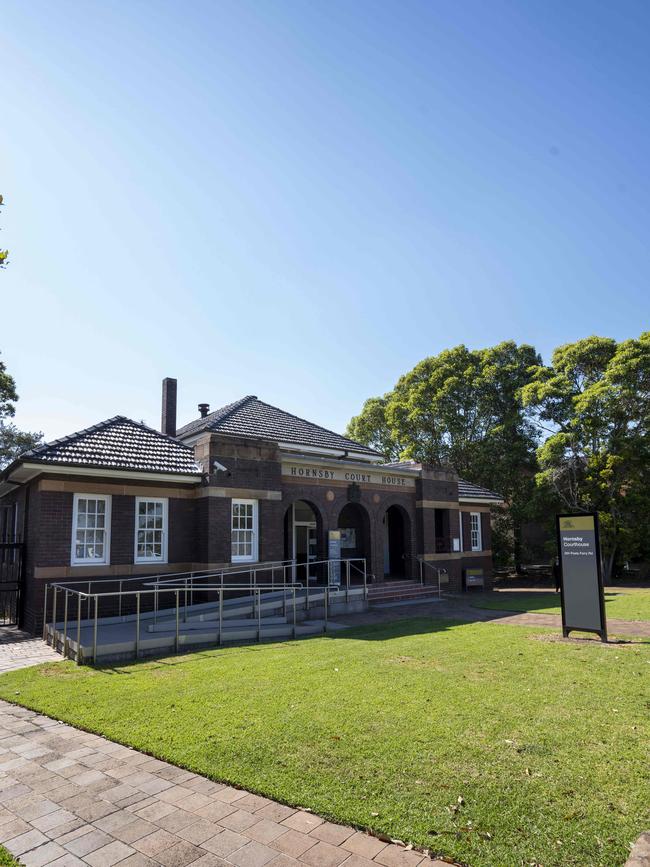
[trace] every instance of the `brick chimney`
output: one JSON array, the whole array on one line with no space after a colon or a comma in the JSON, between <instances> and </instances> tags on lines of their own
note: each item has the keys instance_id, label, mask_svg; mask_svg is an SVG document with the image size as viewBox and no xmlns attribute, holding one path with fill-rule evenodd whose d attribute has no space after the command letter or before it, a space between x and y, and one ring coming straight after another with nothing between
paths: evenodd
<instances>
[{"instance_id":1,"label":"brick chimney","mask_svg":"<svg viewBox=\"0 0 650 867\"><path fill-rule=\"evenodd\" d=\"M162 433L174 437L176 436L177 402L177 380L173 378L165 378L162 383L162 400L161 429Z\"/></svg>"}]
</instances>

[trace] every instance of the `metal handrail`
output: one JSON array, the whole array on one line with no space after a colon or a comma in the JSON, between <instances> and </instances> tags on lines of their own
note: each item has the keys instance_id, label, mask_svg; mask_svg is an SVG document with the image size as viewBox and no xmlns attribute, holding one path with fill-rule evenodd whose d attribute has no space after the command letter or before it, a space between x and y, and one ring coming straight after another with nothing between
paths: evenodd
<instances>
[{"instance_id":1,"label":"metal handrail","mask_svg":"<svg viewBox=\"0 0 650 867\"><path fill-rule=\"evenodd\" d=\"M98 612L100 597L129 596L136 596L135 629L135 657L139 657L141 597L161 593L173 593L176 601L176 627L177 639L175 643L177 653L179 648L178 634L179 630L180 588L176 587L160 589L154 588L148 590L116 591L101 593L91 593L63 587L54 586L53 594L51 632L52 636L52 646L56 647L59 635L56 617L56 603L58 590L65 593L63 632L63 657L69 656L68 626L68 596L77 596L77 644L76 663L80 664L81 603L83 599L94 600L93 637L93 664L97 659L97 648ZM219 609L220 637L223 617L224 590L242 590L242 584L223 585L218 584L214 588L219 594ZM259 618L261 614L261 591L283 592L286 596L287 589L280 591L278 587L269 585L258 586L255 591L257 598L256 610ZM304 589L302 584L296 583L291 586L294 610L294 638L295 636L295 622L296 592ZM44 638L49 645L48 623L45 615ZM326 595L330 587L325 587Z\"/></svg>"},{"instance_id":2,"label":"metal handrail","mask_svg":"<svg viewBox=\"0 0 650 867\"><path fill-rule=\"evenodd\" d=\"M218 569L196 570L172 573L158 573L151 575L144 575L121 578L109 576L99 578L56 581L58 582L50 582L48 586L72 587L76 585L100 582L114 582L129 583L139 581L143 582L157 580L163 583L163 579L185 578L191 576L197 577L215 575L232 571L236 574L241 571L248 572L249 568L231 565L222 567ZM285 564L291 564L294 560L272 560L254 564L256 570L260 571Z\"/></svg>"},{"instance_id":3,"label":"metal handrail","mask_svg":"<svg viewBox=\"0 0 650 867\"><path fill-rule=\"evenodd\" d=\"M298 565L308 568L327 564L327 581L331 580L331 563L346 563L346 602L349 598L350 578L350 570L351 566L362 575L364 587L364 598L367 598L367 571L365 558L330 558L322 560L306 561L300 564L296 560L270 561L265 565L254 564L250 566L218 572L209 575L190 573L189 578L185 577L177 578L169 577L165 580L146 581L145 585L159 587L177 586L180 580L185 596L185 604L187 608L187 598L189 592L189 605L193 604L193 593L196 585L200 585L200 589L208 589L202 582L216 574L220 577L222 582L225 575L232 577L239 574L244 575L249 575L249 583L250 593L254 592L255 587L260 586L257 577L259 572L266 572L271 571L271 585L275 584L275 570L280 568L282 573L280 585L284 588L295 583L295 570ZM307 599L306 606L309 611L309 583L307 580ZM291 570L291 581L288 580L288 570ZM357 562L363 564L363 568L356 566Z\"/></svg>"},{"instance_id":4,"label":"metal handrail","mask_svg":"<svg viewBox=\"0 0 650 867\"><path fill-rule=\"evenodd\" d=\"M88 621L90 621L91 600L94 604L92 629L93 639L93 663L97 662L97 639L100 598L119 597L118 618L122 617L122 597L136 597L135 627L135 657L139 657L140 641L141 598L154 595L154 626L157 622L159 593L173 594L175 601L175 617L176 631L175 648L178 653L180 646L180 593L184 591L183 620L187 621L187 579L179 579L160 586L157 582L145 589L125 590L121 587L115 591L92 592L92 582L79 581L74 583L90 586L88 591L66 586L62 583L52 583L52 618L49 631L47 616L47 584L44 609L43 638L49 643L51 633L53 647L57 646L60 635L57 625L57 597L59 592L64 592L64 608L62 649L64 658L70 656L70 644L68 635L69 617L69 598L77 596L76 653L77 664L81 664L81 620L82 600L88 600ZM286 618L287 592L291 594L293 609L293 636L296 636L296 609L297 593L305 591L305 611L309 610L309 583L293 582L280 586L273 581L269 583L257 583L250 593L253 597L253 615L258 620L258 641L261 635L261 607L263 591L282 593L283 612ZM345 563L346 575L345 587L346 603L349 598L351 569L355 569L364 576L363 595L367 599L367 578L365 558L339 558L319 561L312 561L311 565L328 564L327 581L322 588L324 607L324 631L327 632L328 614L331 591L341 592L341 585L331 581L331 563ZM217 573L221 580L217 583L201 586L201 590L218 592L219 598L219 645L222 641L224 592L230 590L241 591L247 588L240 583L223 583L224 573ZM363 563L363 569L356 565L357 561ZM238 570L237 574L249 570Z\"/></svg>"},{"instance_id":5,"label":"metal handrail","mask_svg":"<svg viewBox=\"0 0 650 867\"><path fill-rule=\"evenodd\" d=\"M124 594L123 585L138 582L147 586L153 582L163 584L179 580L185 581L218 576L223 580L223 576L234 574L243 574L250 572L250 568L228 566L215 570L194 570L189 572L161 573L150 575L135 576L130 578L111 578L81 579L74 581L67 581L51 582L45 585L44 592L44 608L43 637L45 641L47 603L48 589L60 588L73 590L78 585L87 586L88 609L86 614L90 620L90 597L92 593L92 584L97 583L103 584L110 583L118 584L119 602L119 616L121 616L121 598ZM292 564L294 560L285 560L281 561L273 560L255 564L255 577L257 572L270 570L273 578L273 570L286 564ZM251 578L250 585L251 589L258 583Z\"/></svg>"},{"instance_id":6,"label":"metal handrail","mask_svg":"<svg viewBox=\"0 0 650 867\"><path fill-rule=\"evenodd\" d=\"M423 565L435 571L437 575L438 584L437 589L438 597L441 598L441 574L448 574L447 569L435 566L434 564L426 560L421 556L417 556L416 558L419 563L420 569L420 580L421 586L424 586L424 576Z\"/></svg>"},{"instance_id":7,"label":"metal handrail","mask_svg":"<svg viewBox=\"0 0 650 867\"><path fill-rule=\"evenodd\" d=\"M264 564L253 564L247 567L229 567L209 573L177 573L181 577L168 576L167 580L163 580L156 576L149 576L144 579L147 584L154 583L160 585L174 584L179 581L200 581L213 575L226 575L230 577L234 575L256 573L262 571L267 571L282 568L283 571L297 567L310 567L337 562L344 563L351 563L360 573L365 574L366 558L328 558L322 560L298 562L294 559L282 561L270 561ZM356 561L364 564L363 570L356 566Z\"/></svg>"}]
</instances>

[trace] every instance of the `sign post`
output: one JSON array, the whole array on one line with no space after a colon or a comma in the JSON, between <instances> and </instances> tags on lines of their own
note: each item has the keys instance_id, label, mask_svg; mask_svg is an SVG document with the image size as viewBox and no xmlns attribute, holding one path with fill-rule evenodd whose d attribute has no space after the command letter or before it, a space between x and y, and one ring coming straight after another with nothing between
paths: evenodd
<instances>
[{"instance_id":1,"label":"sign post","mask_svg":"<svg viewBox=\"0 0 650 867\"><path fill-rule=\"evenodd\" d=\"M561 579L562 631L564 637L568 637L570 631L574 630L594 632L598 634L603 642L607 642L607 634L601 566L597 513L576 515L557 515L557 538Z\"/></svg>"}]
</instances>

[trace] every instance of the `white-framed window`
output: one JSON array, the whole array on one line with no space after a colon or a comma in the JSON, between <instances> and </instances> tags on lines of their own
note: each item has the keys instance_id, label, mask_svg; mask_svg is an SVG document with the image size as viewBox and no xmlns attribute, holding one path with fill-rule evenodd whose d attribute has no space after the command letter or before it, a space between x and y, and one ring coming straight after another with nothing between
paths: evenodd
<instances>
[{"instance_id":1,"label":"white-framed window","mask_svg":"<svg viewBox=\"0 0 650 867\"><path fill-rule=\"evenodd\" d=\"M168 500L165 498L135 497L135 520L134 563L167 563L168 557Z\"/></svg>"},{"instance_id":2,"label":"white-framed window","mask_svg":"<svg viewBox=\"0 0 650 867\"><path fill-rule=\"evenodd\" d=\"M481 551L482 549L481 514L473 512L470 515L470 527L471 549L473 551Z\"/></svg>"},{"instance_id":3,"label":"white-framed window","mask_svg":"<svg viewBox=\"0 0 650 867\"><path fill-rule=\"evenodd\" d=\"M232 500L231 523L231 562L255 562L258 558L258 500Z\"/></svg>"},{"instance_id":4,"label":"white-framed window","mask_svg":"<svg viewBox=\"0 0 650 867\"><path fill-rule=\"evenodd\" d=\"M71 558L71 565L105 565L110 563L111 496L107 495L89 494L74 494Z\"/></svg>"}]
</instances>

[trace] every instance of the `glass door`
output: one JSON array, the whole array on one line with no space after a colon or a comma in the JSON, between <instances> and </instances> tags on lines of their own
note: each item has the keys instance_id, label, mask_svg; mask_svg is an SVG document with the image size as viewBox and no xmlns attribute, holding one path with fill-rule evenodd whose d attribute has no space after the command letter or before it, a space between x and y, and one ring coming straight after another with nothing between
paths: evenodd
<instances>
[{"instance_id":1,"label":"glass door","mask_svg":"<svg viewBox=\"0 0 650 867\"><path fill-rule=\"evenodd\" d=\"M293 557L297 563L294 569L294 581L316 581L316 573L309 564L317 561L317 527L314 513L309 504L303 501L297 501L293 507Z\"/></svg>"}]
</instances>

